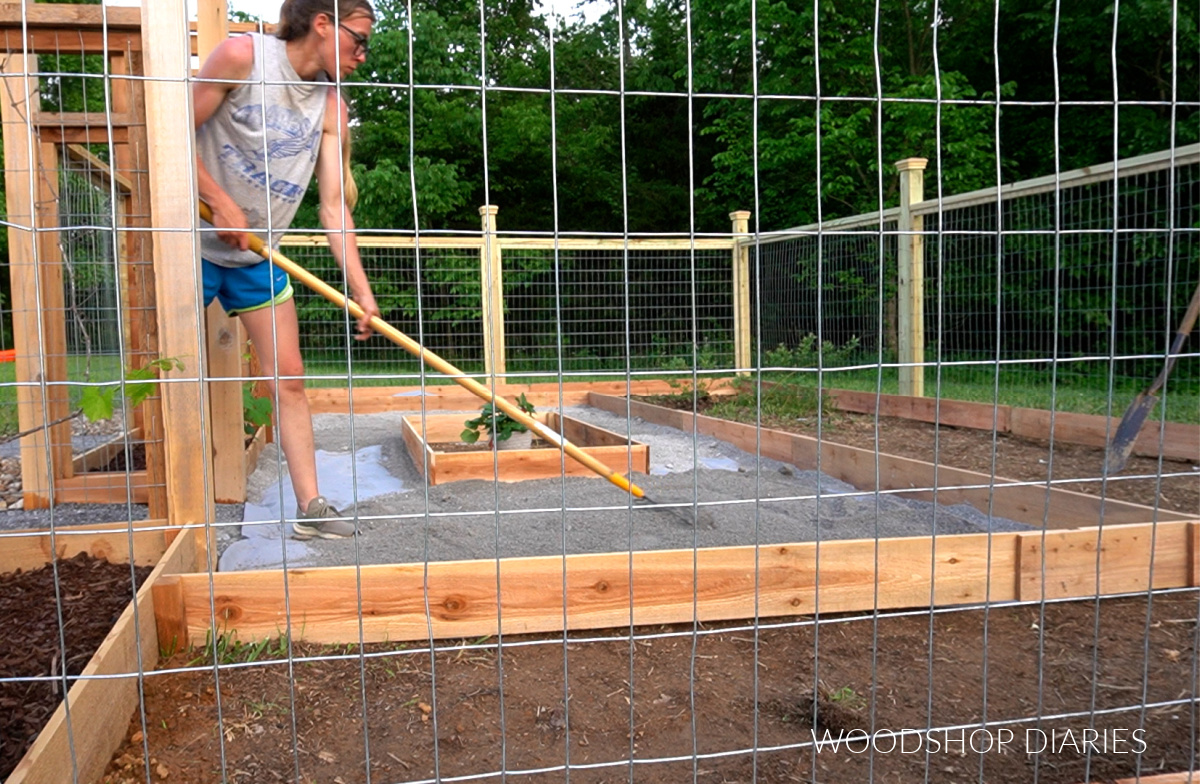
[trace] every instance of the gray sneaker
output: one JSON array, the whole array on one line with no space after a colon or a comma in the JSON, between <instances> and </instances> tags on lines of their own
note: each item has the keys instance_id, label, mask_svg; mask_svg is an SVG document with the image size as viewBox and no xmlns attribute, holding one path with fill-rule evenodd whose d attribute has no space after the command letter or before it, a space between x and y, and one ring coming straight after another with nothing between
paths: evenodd
<instances>
[{"instance_id":1,"label":"gray sneaker","mask_svg":"<svg viewBox=\"0 0 1200 784\"><path fill-rule=\"evenodd\" d=\"M356 534L356 527L352 520L329 519L345 517L342 513L328 503L324 496L318 496L309 502L306 510L298 514L299 520L293 524L294 538L298 540L307 540L315 537L329 539L347 538Z\"/></svg>"}]
</instances>

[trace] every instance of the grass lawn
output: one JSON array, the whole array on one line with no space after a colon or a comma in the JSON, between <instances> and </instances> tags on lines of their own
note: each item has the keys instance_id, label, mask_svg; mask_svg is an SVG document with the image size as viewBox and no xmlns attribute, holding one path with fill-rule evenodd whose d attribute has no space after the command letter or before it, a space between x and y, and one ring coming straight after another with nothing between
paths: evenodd
<instances>
[{"instance_id":1,"label":"grass lawn","mask_svg":"<svg viewBox=\"0 0 1200 784\"><path fill-rule=\"evenodd\" d=\"M67 360L67 373L72 411L77 407L85 383L92 384L117 381L122 377L122 367L119 357L111 355L93 355L89 360L84 356L69 356ZM18 388L15 377L15 362L0 363L0 438L19 432L17 398Z\"/></svg>"},{"instance_id":2,"label":"grass lawn","mask_svg":"<svg viewBox=\"0 0 1200 784\"><path fill-rule=\"evenodd\" d=\"M1048 373L1017 365L1002 367L998 381L992 368L943 366L939 383L937 369L926 369L926 396L1031 408L1120 417L1150 379L1137 383L1123 380L1113 389L1111 403L1105 381L1063 375L1053 381ZM416 358L393 360L354 360L352 367L354 387L391 386L417 386L422 383ZM84 356L72 356L67 360L72 406L77 405L85 381L92 384L117 381L121 376L121 364L114 355L93 356L89 364ZM898 393L897 370L886 367L881 374L872 368L827 371L821 380L823 387ZM1167 393L1159 397L1166 405L1167 420L1200 425L1200 390L1193 380L1186 383L1168 383ZM0 363L0 438L18 432L15 363ZM349 376L346 360L327 356L306 359L308 387L346 387ZM792 382L812 387L817 385L816 373L765 373L766 379ZM565 381L610 381L623 379L623 374L565 374ZM424 383L432 387L453 384L451 379L432 371L425 374ZM690 382L691 374L687 372L635 377L679 379L683 390ZM559 379L553 375L530 375L512 380L533 383L554 383ZM483 382L485 376L476 368L463 368ZM1159 419L1161 408L1155 408L1149 419Z\"/></svg>"}]
</instances>

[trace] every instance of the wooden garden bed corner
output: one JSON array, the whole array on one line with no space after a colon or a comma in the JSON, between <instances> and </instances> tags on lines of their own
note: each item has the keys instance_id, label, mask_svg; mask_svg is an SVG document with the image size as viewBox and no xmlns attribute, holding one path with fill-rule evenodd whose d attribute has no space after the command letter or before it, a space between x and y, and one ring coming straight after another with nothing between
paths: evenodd
<instances>
[{"instance_id":1,"label":"wooden garden bed corner","mask_svg":"<svg viewBox=\"0 0 1200 784\"><path fill-rule=\"evenodd\" d=\"M138 685L141 675L158 665L160 645L155 626L156 583L164 576L196 569L195 536L177 535L168 547L162 520L133 523L131 554L129 522L56 529L53 549L48 531L26 531L23 536L6 537L0 547L0 572L41 567L49 561L51 552L65 559L82 551L115 562L127 562L131 557L137 565L157 564L113 627L35 741L7 779L5 784L60 784L67 781L94 782L100 778L111 757L120 744L139 699Z\"/></svg>"}]
</instances>

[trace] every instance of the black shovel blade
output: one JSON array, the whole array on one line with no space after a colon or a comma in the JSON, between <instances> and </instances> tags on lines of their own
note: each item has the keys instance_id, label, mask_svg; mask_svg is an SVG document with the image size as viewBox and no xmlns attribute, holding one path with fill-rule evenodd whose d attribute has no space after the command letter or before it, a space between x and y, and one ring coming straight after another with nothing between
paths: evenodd
<instances>
[{"instance_id":1,"label":"black shovel blade","mask_svg":"<svg viewBox=\"0 0 1200 784\"><path fill-rule=\"evenodd\" d=\"M1149 414L1158 401L1157 396L1141 392L1126 411L1113 437L1108 449L1106 462L1107 472L1112 475L1123 470L1132 452L1139 433Z\"/></svg>"}]
</instances>

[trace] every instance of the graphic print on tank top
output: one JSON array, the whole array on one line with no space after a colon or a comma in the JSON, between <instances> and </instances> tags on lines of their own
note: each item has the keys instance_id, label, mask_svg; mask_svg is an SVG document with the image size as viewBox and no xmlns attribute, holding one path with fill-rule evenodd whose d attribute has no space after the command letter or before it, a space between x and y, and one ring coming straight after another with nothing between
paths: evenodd
<instances>
[{"instance_id":1,"label":"graphic print on tank top","mask_svg":"<svg viewBox=\"0 0 1200 784\"><path fill-rule=\"evenodd\" d=\"M303 196L308 185L291 182L278 176L278 172L293 170L292 166L282 165L282 161L307 154L310 161L316 161L321 130L300 113L286 107L276 106L269 107L264 114L262 104L248 104L238 109L232 116L233 121L247 130L246 138L261 140L257 143L240 147L229 144L222 145L221 164L248 184L260 189L266 188L268 168L271 172L270 184L273 195L293 204ZM262 141L265 128L266 134L265 147ZM247 215L253 221L256 216Z\"/></svg>"}]
</instances>

